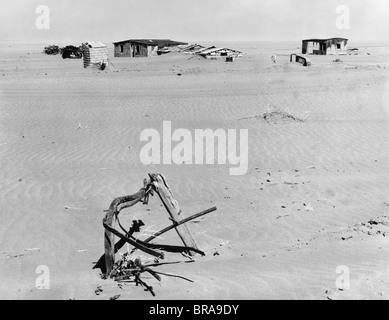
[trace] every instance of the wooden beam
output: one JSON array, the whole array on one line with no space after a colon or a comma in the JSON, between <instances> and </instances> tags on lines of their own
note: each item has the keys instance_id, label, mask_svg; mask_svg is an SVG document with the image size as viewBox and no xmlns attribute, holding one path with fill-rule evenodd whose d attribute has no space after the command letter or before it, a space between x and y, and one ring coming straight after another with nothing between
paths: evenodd
<instances>
[{"instance_id":1,"label":"wooden beam","mask_svg":"<svg viewBox=\"0 0 389 320\"><path fill-rule=\"evenodd\" d=\"M133 195L121 197L114 199L111 204L103 220L103 224L108 226L114 228L115 224L115 215L120 213L123 209L134 205L143 199L145 195L146 191L144 188L137 193ZM105 228L104 235L104 247L106 270L106 277L109 277L114 265L115 261L115 238L113 233L109 230Z\"/></svg>"},{"instance_id":2,"label":"wooden beam","mask_svg":"<svg viewBox=\"0 0 389 320\"><path fill-rule=\"evenodd\" d=\"M172 192L170 188L166 182L165 177L161 174L153 174L149 174L151 181L155 189L169 214L172 221L177 224L178 223L185 218L179 206L178 201L174 197ZM188 226L184 224L178 225L180 226L175 226L175 229L181 239L183 243L186 247L191 247L197 249L199 249L192 235L189 230ZM189 250L187 253L192 256L196 254L196 253Z\"/></svg>"},{"instance_id":3,"label":"wooden beam","mask_svg":"<svg viewBox=\"0 0 389 320\"><path fill-rule=\"evenodd\" d=\"M215 207L211 208L196 214L184 219L179 222L169 226L159 231L145 240L143 241L146 243L148 243L156 238L161 235L171 230L172 229L177 227L190 221L198 218L212 212L218 210L216 209L218 208Z\"/></svg>"}]
</instances>

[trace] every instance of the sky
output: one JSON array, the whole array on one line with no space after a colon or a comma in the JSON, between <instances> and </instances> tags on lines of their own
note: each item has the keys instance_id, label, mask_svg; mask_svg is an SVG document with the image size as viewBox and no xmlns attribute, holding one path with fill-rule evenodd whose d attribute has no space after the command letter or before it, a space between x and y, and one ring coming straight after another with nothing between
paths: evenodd
<instances>
[{"instance_id":1,"label":"sky","mask_svg":"<svg viewBox=\"0 0 389 320\"><path fill-rule=\"evenodd\" d=\"M111 42L134 38L167 38L179 41L297 41L307 38L319 38L342 37L348 38L352 41L380 41L389 42L389 0L384 0L0 0L0 41L49 42L56 43L70 41L76 42L95 41L107 41ZM38 5L45 5L49 10L49 29L37 29L36 22L43 12L36 13ZM344 11L337 14L337 7L342 5L349 7L349 28L343 29L336 26Z\"/></svg>"}]
</instances>

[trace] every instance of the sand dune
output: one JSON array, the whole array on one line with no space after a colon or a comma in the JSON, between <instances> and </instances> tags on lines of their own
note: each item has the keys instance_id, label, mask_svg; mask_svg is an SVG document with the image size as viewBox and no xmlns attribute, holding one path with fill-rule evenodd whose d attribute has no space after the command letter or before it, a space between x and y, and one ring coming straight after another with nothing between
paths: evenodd
<instances>
[{"instance_id":1,"label":"sand dune","mask_svg":"<svg viewBox=\"0 0 389 320\"><path fill-rule=\"evenodd\" d=\"M81 61L43 55L38 48L14 47L2 52L0 74L0 186L2 217L0 228L0 299L106 299L119 293L122 299L151 299L151 295L133 284L125 284L121 290L113 281L101 279L98 271L91 268L103 251L103 212L115 197L136 193L149 172L163 172L186 216L214 206L218 207L217 211L188 224L205 256L194 263L160 267L162 272L183 275L195 283L164 276L160 284L151 278L145 278L154 288L159 299L387 299L389 251L387 225L378 225L380 233L352 229L358 224L388 213L388 163L389 153L388 98L387 94L389 62L386 53L369 51L371 56L345 56L342 63L334 63L332 57L316 57L311 68L288 64L287 57L274 66L267 52L259 54L259 49L250 49L244 57L232 63L192 59L176 54L150 59L112 58L113 65L106 71L83 70ZM139 158L141 148L140 133L147 128L162 130L163 121L171 121L173 129L249 129L249 169L245 176L230 176L227 165L143 165ZM122 213L122 222L128 226L133 219L142 219L148 227L158 230L168 225L169 221L158 199L153 197L148 211L141 205ZM306 120L266 122L262 117L269 107L275 107ZM44 264L50 268L51 290L38 290L36 267ZM335 285L338 276L336 268L344 265L350 269L350 289L341 291ZM164 237L164 242L180 244L174 231ZM181 255L167 254L167 261L186 260ZM102 286L102 294L96 295L96 286Z\"/></svg>"}]
</instances>

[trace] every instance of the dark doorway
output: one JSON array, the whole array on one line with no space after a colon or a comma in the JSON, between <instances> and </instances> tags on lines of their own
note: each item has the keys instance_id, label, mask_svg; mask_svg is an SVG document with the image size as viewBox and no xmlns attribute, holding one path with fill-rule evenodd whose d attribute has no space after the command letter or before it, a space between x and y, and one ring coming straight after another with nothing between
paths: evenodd
<instances>
[{"instance_id":1,"label":"dark doorway","mask_svg":"<svg viewBox=\"0 0 389 320\"><path fill-rule=\"evenodd\" d=\"M325 55L326 53L327 48L326 43L320 43L320 54Z\"/></svg>"}]
</instances>

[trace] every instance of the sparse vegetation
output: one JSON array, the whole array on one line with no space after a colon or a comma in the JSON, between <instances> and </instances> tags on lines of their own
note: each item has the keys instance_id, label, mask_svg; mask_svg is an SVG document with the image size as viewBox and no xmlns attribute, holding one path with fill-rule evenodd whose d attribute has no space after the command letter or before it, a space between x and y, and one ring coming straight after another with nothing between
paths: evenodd
<instances>
[{"instance_id":1,"label":"sparse vegetation","mask_svg":"<svg viewBox=\"0 0 389 320\"><path fill-rule=\"evenodd\" d=\"M266 122L271 123L287 120L299 122L305 122L307 119L307 117L300 117L293 114L288 111L282 110L278 107L274 106L269 106L267 110L263 115L263 118Z\"/></svg>"},{"instance_id":2,"label":"sparse vegetation","mask_svg":"<svg viewBox=\"0 0 389 320\"><path fill-rule=\"evenodd\" d=\"M61 48L60 50L59 46L54 45L50 45L50 46L44 48L44 53L48 55L56 55L60 53L61 52Z\"/></svg>"},{"instance_id":3,"label":"sparse vegetation","mask_svg":"<svg viewBox=\"0 0 389 320\"><path fill-rule=\"evenodd\" d=\"M281 108L275 106L269 105L266 112L264 114L251 117L242 118L238 120L238 121L250 119L258 119L256 120L262 119L269 123L276 123L282 121L292 121L299 122L301 123L306 121L308 116L302 117L297 116L286 110L287 111L280 109Z\"/></svg>"},{"instance_id":4,"label":"sparse vegetation","mask_svg":"<svg viewBox=\"0 0 389 320\"><path fill-rule=\"evenodd\" d=\"M55 45L51 45L49 46L44 48L44 53L48 55L54 55L61 54L63 59L79 59L83 57L82 47L78 47L70 45L65 47L60 48L59 46Z\"/></svg>"}]
</instances>

